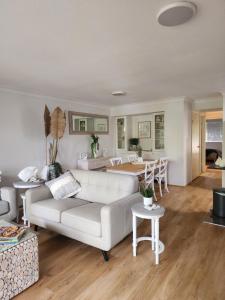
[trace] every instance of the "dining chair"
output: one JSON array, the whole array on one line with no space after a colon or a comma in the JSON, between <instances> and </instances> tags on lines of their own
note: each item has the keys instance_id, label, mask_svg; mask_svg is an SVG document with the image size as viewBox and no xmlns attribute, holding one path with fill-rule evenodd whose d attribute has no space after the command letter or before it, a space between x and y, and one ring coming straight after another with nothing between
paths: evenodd
<instances>
[{"instance_id":1,"label":"dining chair","mask_svg":"<svg viewBox=\"0 0 225 300\"><path fill-rule=\"evenodd\" d=\"M116 166L122 164L122 158L120 157L113 157L115 158L111 158L110 161L110 162L112 166Z\"/></svg>"},{"instance_id":2,"label":"dining chair","mask_svg":"<svg viewBox=\"0 0 225 300\"><path fill-rule=\"evenodd\" d=\"M151 186L155 200L157 201L157 198L155 192L154 179L155 175L155 171L157 163L157 160L153 161L150 161L145 164L145 176L144 181L146 186Z\"/></svg>"},{"instance_id":3,"label":"dining chair","mask_svg":"<svg viewBox=\"0 0 225 300\"><path fill-rule=\"evenodd\" d=\"M137 154L132 154L128 155L128 162L130 162L130 163L138 161L138 157Z\"/></svg>"},{"instance_id":4,"label":"dining chair","mask_svg":"<svg viewBox=\"0 0 225 300\"><path fill-rule=\"evenodd\" d=\"M167 162L168 164L168 157L161 157L159 160L159 164L162 163Z\"/></svg>"},{"instance_id":5,"label":"dining chair","mask_svg":"<svg viewBox=\"0 0 225 300\"><path fill-rule=\"evenodd\" d=\"M164 184L164 190L165 188L166 192L169 192L168 185L167 172L168 174L168 159L167 157L163 157L159 159L159 165L158 163L157 173L155 175L155 180L158 182L159 186L160 195L162 198L162 181Z\"/></svg>"}]
</instances>

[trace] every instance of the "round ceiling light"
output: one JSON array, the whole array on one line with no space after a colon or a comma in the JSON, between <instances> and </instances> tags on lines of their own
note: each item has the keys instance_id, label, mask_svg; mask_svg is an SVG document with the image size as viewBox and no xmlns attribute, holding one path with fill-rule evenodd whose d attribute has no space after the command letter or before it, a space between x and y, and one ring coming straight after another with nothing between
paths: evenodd
<instances>
[{"instance_id":1,"label":"round ceiling light","mask_svg":"<svg viewBox=\"0 0 225 300\"><path fill-rule=\"evenodd\" d=\"M168 5L162 8L159 12L157 16L158 23L164 26L176 26L184 23L188 21L195 15L197 10L197 6L194 3L185 1L178 1L180 2L175 2Z\"/></svg>"},{"instance_id":2,"label":"round ceiling light","mask_svg":"<svg viewBox=\"0 0 225 300\"><path fill-rule=\"evenodd\" d=\"M111 95L116 96L123 96L127 94L123 91L115 91L111 93L113 94Z\"/></svg>"}]
</instances>

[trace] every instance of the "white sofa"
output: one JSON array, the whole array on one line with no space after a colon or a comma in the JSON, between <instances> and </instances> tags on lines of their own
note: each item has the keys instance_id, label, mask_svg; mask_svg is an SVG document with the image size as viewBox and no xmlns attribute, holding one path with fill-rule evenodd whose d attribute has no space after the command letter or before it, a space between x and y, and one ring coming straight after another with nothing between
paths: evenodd
<instances>
[{"instance_id":1,"label":"white sofa","mask_svg":"<svg viewBox=\"0 0 225 300\"><path fill-rule=\"evenodd\" d=\"M119 242L132 231L132 222L131 205L143 200L138 190L138 179L133 176L116 174L104 172L77 170L71 170L72 175L81 183L81 190L76 196L76 198L70 198L58 200L53 199L50 191L45 185L35 189L31 189L26 192L26 198L29 218L31 223L46 228L100 249L102 250L105 260L108 260L107 251Z\"/></svg>"}]
</instances>

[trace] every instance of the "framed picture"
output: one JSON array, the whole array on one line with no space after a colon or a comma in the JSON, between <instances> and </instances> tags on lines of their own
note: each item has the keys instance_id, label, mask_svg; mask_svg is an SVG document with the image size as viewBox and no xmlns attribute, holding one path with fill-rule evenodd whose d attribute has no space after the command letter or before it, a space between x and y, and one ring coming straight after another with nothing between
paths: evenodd
<instances>
[{"instance_id":1,"label":"framed picture","mask_svg":"<svg viewBox=\"0 0 225 300\"><path fill-rule=\"evenodd\" d=\"M139 138L151 138L151 122L149 121L145 121L143 122L138 122L138 132Z\"/></svg>"}]
</instances>

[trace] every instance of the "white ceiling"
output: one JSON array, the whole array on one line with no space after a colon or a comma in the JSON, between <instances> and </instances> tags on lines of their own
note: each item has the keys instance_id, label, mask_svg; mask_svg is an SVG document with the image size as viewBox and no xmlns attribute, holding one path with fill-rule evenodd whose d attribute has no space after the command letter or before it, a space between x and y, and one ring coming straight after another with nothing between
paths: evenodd
<instances>
[{"instance_id":1,"label":"white ceiling","mask_svg":"<svg viewBox=\"0 0 225 300\"><path fill-rule=\"evenodd\" d=\"M156 21L156 14L162 6L173 1L170 0L43 0L0 0L0 87L18 90L26 92L103 105L116 105L134 102L141 102L176 96L190 96L195 97L209 94L225 90L225 0L192 0L198 7L197 15L188 23L172 28L167 28L159 25ZM115 90L124 90L127 96L113 97L110 93Z\"/></svg>"}]
</instances>

